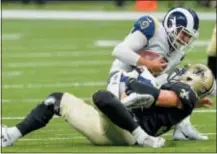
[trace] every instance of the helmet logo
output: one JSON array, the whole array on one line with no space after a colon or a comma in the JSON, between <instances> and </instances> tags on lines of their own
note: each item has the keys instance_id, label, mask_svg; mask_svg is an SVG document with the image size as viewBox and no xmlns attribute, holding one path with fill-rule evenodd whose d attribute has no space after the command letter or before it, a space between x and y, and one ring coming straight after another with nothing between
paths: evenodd
<instances>
[{"instance_id":1,"label":"helmet logo","mask_svg":"<svg viewBox=\"0 0 217 154\"><path fill-rule=\"evenodd\" d=\"M148 27L149 26L149 22L147 21L143 21L139 23L141 24L140 25L141 29L144 29Z\"/></svg>"},{"instance_id":2,"label":"helmet logo","mask_svg":"<svg viewBox=\"0 0 217 154\"><path fill-rule=\"evenodd\" d=\"M189 98L189 92L184 89L181 89L180 96L181 98L186 99L188 100Z\"/></svg>"},{"instance_id":3,"label":"helmet logo","mask_svg":"<svg viewBox=\"0 0 217 154\"><path fill-rule=\"evenodd\" d=\"M171 23L168 28L168 32L173 32L173 30L176 34L176 17L174 17L171 19L170 20Z\"/></svg>"}]
</instances>

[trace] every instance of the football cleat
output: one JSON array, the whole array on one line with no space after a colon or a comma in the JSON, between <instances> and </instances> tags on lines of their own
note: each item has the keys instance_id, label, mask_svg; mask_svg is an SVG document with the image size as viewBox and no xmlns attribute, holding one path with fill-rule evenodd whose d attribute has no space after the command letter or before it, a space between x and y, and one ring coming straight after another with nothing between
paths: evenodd
<instances>
[{"instance_id":1,"label":"football cleat","mask_svg":"<svg viewBox=\"0 0 217 154\"><path fill-rule=\"evenodd\" d=\"M12 146L12 142L9 135L7 130L9 129L5 126L1 127L3 126L0 126L2 129L2 130L1 134L2 132L1 137L1 147L5 147Z\"/></svg>"},{"instance_id":2,"label":"football cleat","mask_svg":"<svg viewBox=\"0 0 217 154\"><path fill-rule=\"evenodd\" d=\"M175 140L207 140L209 139L208 136L201 135L193 126L187 125L186 126L181 128L182 127L176 127L175 131L174 129L173 138Z\"/></svg>"},{"instance_id":3,"label":"football cleat","mask_svg":"<svg viewBox=\"0 0 217 154\"><path fill-rule=\"evenodd\" d=\"M145 138L143 144L143 146L147 146L155 148L159 148L164 146L165 142L165 139L161 137L155 137L149 136Z\"/></svg>"}]
</instances>

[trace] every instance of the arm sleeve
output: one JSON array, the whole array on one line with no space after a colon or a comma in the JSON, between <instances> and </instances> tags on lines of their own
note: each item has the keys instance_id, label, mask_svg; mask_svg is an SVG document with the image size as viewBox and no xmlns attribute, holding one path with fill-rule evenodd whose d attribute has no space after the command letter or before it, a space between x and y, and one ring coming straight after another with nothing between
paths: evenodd
<instances>
[{"instance_id":1,"label":"arm sleeve","mask_svg":"<svg viewBox=\"0 0 217 154\"><path fill-rule=\"evenodd\" d=\"M137 52L143 48L143 47L147 45L147 40L146 36L145 36L139 31L135 31L137 32L131 33L126 37L124 41L117 45L114 49L112 53L112 57L113 56L126 63L130 65L136 66L136 64L140 56Z\"/></svg>"},{"instance_id":2,"label":"arm sleeve","mask_svg":"<svg viewBox=\"0 0 217 154\"><path fill-rule=\"evenodd\" d=\"M140 57L137 52L138 52L144 47L148 44L148 40L153 36L156 28L155 20L152 17L148 16L143 16L136 21L133 28L131 32L125 39L125 40L115 47L115 48L112 53L113 56L126 63L130 65L136 66L136 64L138 60Z\"/></svg>"}]
</instances>

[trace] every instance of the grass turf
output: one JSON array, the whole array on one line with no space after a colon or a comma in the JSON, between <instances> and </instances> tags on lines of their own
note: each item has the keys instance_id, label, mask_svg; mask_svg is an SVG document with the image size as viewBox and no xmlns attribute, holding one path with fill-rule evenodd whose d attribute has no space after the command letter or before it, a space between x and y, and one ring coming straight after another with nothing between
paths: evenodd
<instances>
[{"instance_id":1,"label":"grass turf","mask_svg":"<svg viewBox=\"0 0 217 154\"><path fill-rule=\"evenodd\" d=\"M133 22L129 21L57 21L31 20L27 21L19 20L2 20L2 27L3 38L2 45L2 82L3 86L2 93L3 102L2 107L3 124L10 126L14 125L20 121L19 117L23 117L38 103L50 93L56 91L66 91L83 98L90 98L93 92L101 88L105 88L105 84L110 66L113 59L111 56L112 47L100 47L95 45L95 41L107 39L110 40L122 40L131 28ZM209 133L210 140L206 141L171 141L171 135L164 137L168 139L165 148L156 149L139 147L124 147L118 146L114 147L108 146L97 147L90 144L88 140L75 131L61 119L53 119L47 127L26 136L17 142L14 146L7 148L2 148L3 152L216 152L216 112L207 112L205 113L194 113L192 117L192 121L196 128L205 133ZM189 62L194 63L199 62L205 64L207 55L206 50L206 46L196 47L190 52L188 52L186 57L182 64L183 65ZM211 21L203 22L202 20L199 40L208 40L210 38L215 21Z\"/></svg>"}]
</instances>

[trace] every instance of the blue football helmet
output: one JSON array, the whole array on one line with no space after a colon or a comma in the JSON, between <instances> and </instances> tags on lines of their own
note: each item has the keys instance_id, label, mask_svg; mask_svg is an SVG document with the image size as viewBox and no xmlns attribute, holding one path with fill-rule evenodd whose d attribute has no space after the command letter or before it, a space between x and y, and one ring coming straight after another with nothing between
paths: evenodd
<instances>
[{"instance_id":1,"label":"blue football helmet","mask_svg":"<svg viewBox=\"0 0 217 154\"><path fill-rule=\"evenodd\" d=\"M197 14L191 9L180 7L175 7L168 11L164 18L163 23L166 33L167 31L169 41L171 45L174 49L176 51L184 51L191 46L191 45L194 41L199 35L199 19Z\"/></svg>"}]
</instances>

